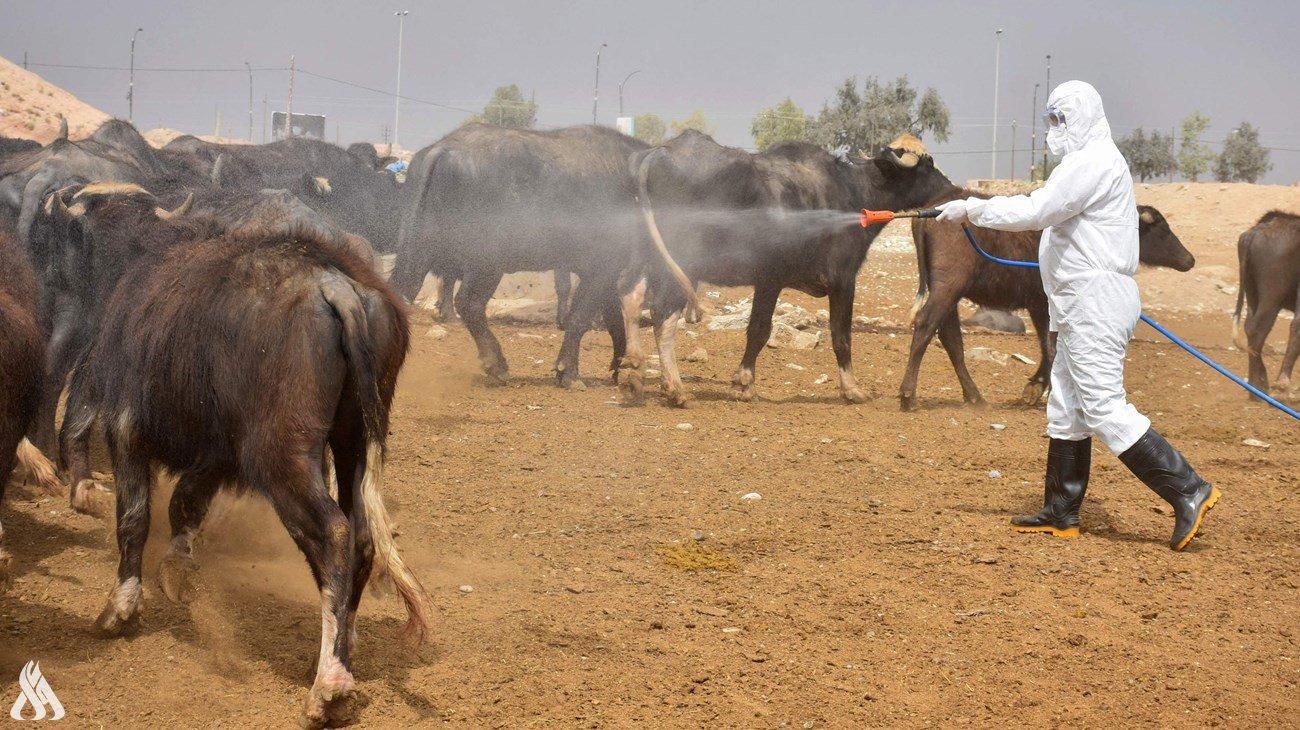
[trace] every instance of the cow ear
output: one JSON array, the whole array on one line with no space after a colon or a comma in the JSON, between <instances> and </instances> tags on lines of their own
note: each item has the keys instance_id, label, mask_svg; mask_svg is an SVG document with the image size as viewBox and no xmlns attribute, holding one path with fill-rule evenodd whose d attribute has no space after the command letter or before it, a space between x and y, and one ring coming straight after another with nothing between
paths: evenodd
<instances>
[{"instance_id":1,"label":"cow ear","mask_svg":"<svg viewBox=\"0 0 1300 730\"><path fill-rule=\"evenodd\" d=\"M1140 215L1141 222L1151 225L1155 223L1155 219L1151 211L1147 210L1143 210Z\"/></svg>"}]
</instances>

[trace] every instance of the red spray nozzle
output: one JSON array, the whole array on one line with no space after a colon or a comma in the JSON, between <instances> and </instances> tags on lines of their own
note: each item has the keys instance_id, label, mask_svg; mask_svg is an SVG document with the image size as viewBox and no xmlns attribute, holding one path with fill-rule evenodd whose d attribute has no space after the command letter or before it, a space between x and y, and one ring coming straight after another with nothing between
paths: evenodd
<instances>
[{"instance_id":1,"label":"red spray nozzle","mask_svg":"<svg viewBox=\"0 0 1300 730\"><path fill-rule=\"evenodd\" d=\"M873 211L866 209L861 209L861 224L864 228L877 223L887 223L897 218L936 218L940 212L936 209L897 212L889 211Z\"/></svg>"}]
</instances>

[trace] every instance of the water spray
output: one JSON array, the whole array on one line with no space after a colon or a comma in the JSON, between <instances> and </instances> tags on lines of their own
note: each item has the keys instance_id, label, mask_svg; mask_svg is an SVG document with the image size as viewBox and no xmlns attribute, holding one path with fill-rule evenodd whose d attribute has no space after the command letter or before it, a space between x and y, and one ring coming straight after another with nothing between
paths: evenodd
<instances>
[{"instance_id":1,"label":"water spray","mask_svg":"<svg viewBox=\"0 0 1300 730\"><path fill-rule=\"evenodd\" d=\"M1139 318L1178 346L1263 401L1293 418L1300 420L1300 413L1273 398L1206 356L1144 313ZM864 228L875 223L886 223L897 218L936 218L940 212L935 209L896 212L886 211L871 211L864 208L861 212L861 224ZM981 247L968 226L963 223L962 228L966 237L974 249L982 258L1000 265L1024 268L1040 268L1039 262L1005 259L994 256Z\"/></svg>"}]
</instances>

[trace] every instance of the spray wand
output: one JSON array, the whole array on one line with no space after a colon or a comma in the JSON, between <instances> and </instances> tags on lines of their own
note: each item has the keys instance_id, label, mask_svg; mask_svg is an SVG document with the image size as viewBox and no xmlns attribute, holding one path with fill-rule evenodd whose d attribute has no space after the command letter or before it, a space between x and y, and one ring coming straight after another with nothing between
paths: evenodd
<instances>
[{"instance_id":1,"label":"spray wand","mask_svg":"<svg viewBox=\"0 0 1300 730\"><path fill-rule=\"evenodd\" d=\"M941 212L937 209L927 209L911 211L874 211L861 209L861 224L863 228L878 223L887 223L897 218L936 218Z\"/></svg>"}]
</instances>

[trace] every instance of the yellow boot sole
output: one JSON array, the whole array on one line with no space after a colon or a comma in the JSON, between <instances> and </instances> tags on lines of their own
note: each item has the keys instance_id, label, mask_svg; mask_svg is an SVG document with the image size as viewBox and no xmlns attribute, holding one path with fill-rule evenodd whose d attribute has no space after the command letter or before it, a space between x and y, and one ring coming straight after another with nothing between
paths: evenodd
<instances>
[{"instance_id":1,"label":"yellow boot sole","mask_svg":"<svg viewBox=\"0 0 1300 730\"><path fill-rule=\"evenodd\" d=\"M1013 525L1012 529L1017 532L1022 533L1036 533L1049 534L1056 537L1067 538L1078 538L1081 532L1077 526L1064 529L1057 528L1050 526L1021 526Z\"/></svg>"},{"instance_id":2,"label":"yellow boot sole","mask_svg":"<svg viewBox=\"0 0 1300 730\"><path fill-rule=\"evenodd\" d=\"M1188 534L1178 545L1173 548L1176 551L1182 551L1190 542L1199 530L1204 517L1209 510L1214 507L1217 502L1220 498L1220 492L1216 487L1212 487L1212 493L1202 506L1199 512L1195 523L1192 529Z\"/></svg>"}]
</instances>

